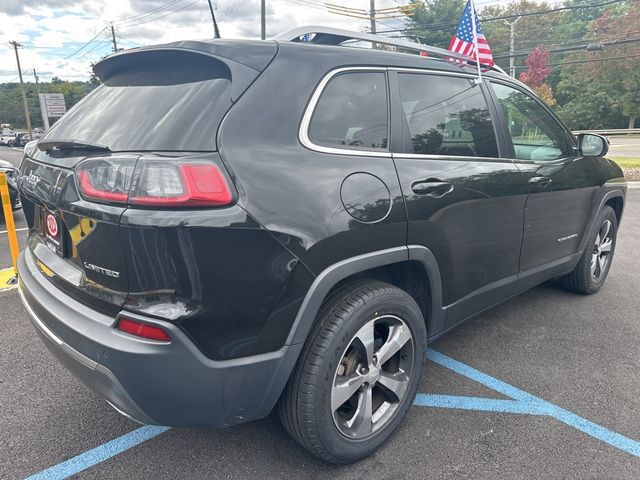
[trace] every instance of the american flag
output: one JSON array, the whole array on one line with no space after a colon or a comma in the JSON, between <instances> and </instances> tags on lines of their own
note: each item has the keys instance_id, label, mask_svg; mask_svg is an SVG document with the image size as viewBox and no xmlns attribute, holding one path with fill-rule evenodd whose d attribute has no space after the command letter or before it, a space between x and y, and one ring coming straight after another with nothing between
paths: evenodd
<instances>
[{"instance_id":1,"label":"american flag","mask_svg":"<svg viewBox=\"0 0 640 480\"><path fill-rule=\"evenodd\" d=\"M449 50L469 57L476 60L476 42L474 42L473 27L471 12L474 11L476 35L478 51L477 55L480 64L484 65L493 66L494 62L491 51L480 24L475 8L472 8L471 0L468 0L461 18L456 29L456 33L452 38L449 46Z\"/></svg>"}]
</instances>

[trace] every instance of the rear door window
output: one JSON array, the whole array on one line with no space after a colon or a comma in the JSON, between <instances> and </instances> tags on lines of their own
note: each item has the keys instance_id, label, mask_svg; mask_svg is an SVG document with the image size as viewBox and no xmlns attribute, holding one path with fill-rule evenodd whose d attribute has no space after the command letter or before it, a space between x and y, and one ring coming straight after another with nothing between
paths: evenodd
<instances>
[{"instance_id":1,"label":"rear door window","mask_svg":"<svg viewBox=\"0 0 640 480\"><path fill-rule=\"evenodd\" d=\"M414 73L399 73L398 77L403 116L403 143L401 153L469 157L498 157L498 148L493 124L488 107L480 87L471 79L459 77Z\"/></svg>"},{"instance_id":2,"label":"rear door window","mask_svg":"<svg viewBox=\"0 0 640 480\"><path fill-rule=\"evenodd\" d=\"M388 109L386 75L384 72L350 72L339 74L332 78L323 91L311 118L308 135L311 142L316 145L344 149L386 151L388 143Z\"/></svg>"}]
</instances>

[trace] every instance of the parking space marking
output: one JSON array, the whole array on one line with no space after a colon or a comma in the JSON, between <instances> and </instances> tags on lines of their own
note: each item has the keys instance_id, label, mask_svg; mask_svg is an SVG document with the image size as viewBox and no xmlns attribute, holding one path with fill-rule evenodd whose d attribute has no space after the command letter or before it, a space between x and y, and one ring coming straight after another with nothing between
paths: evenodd
<instances>
[{"instance_id":1,"label":"parking space marking","mask_svg":"<svg viewBox=\"0 0 640 480\"><path fill-rule=\"evenodd\" d=\"M24 231L28 230L28 227L24 227L22 228L16 228L15 231L17 232ZM0 230L0 234L3 234L9 232L6 230L2 230L1 232Z\"/></svg>"},{"instance_id":2,"label":"parking space marking","mask_svg":"<svg viewBox=\"0 0 640 480\"><path fill-rule=\"evenodd\" d=\"M65 479L80 472L105 461L125 451L157 436L169 430L169 427L151 426L144 426L85 452L64 462L33 475L27 478L27 480L52 480Z\"/></svg>"},{"instance_id":3,"label":"parking space marking","mask_svg":"<svg viewBox=\"0 0 640 480\"><path fill-rule=\"evenodd\" d=\"M601 441L637 457L640 457L640 443L622 435L607 429L553 404L434 350L429 348L426 356L429 360L511 398L512 400L419 393L413 401L416 406L491 412L549 416ZM170 427L144 426L76 456L66 461L30 476L25 480L62 480L103 462L127 450L170 430Z\"/></svg>"},{"instance_id":4,"label":"parking space marking","mask_svg":"<svg viewBox=\"0 0 640 480\"><path fill-rule=\"evenodd\" d=\"M513 399L513 400L500 400L483 398L440 395L419 394L416 398L415 404L443 408L461 408L469 410L492 411L496 412L515 413L549 416L603 442L637 457L640 457L640 442L636 441L598 425L571 412L517 388L436 351L428 350L427 355L428 359L440 365ZM514 400L519 406L513 405Z\"/></svg>"},{"instance_id":5,"label":"parking space marking","mask_svg":"<svg viewBox=\"0 0 640 480\"><path fill-rule=\"evenodd\" d=\"M538 414L538 412L532 410L531 406L517 400L505 400L474 397L467 397L446 395L424 394L417 394L414 401L414 405L429 407L445 408L504 413Z\"/></svg>"},{"instance_id":6,"label":"parking space marking","mask_svg":"<svg viewBox=\"0 0 640 480\"><path fill-rule=\"evenodd\" d=\"M16 288L18 283L15 271L12 266L11 268L0 269L0 292L10 290Z\"/></svg>"}]
</instances>

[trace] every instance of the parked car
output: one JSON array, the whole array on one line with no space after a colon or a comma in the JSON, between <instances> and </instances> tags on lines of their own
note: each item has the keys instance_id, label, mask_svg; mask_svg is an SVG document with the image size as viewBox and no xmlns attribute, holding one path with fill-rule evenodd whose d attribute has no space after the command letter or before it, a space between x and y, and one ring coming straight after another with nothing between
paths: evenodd
<instances>
[{"instance_id":1,"label":"parked car","mask_svg":"<svg viewBox=\"0 0 640 480\"><path fill-rule=\"evenodd\" d=\"M478 313L553 277L571 291L592 295L603 286L612 262L627 190L621 169L605 157L609 145L602 136L584 134L576 138L531 90L494 67L479 78L475 66L448 62L451 52L383 37L315 27L297 30L273 41L189 41L136 49L110 56L93 67L102 84L66 114L37 144L27 145L19 182L30 233L18 266L22 299L42 340L65 366L124 415L144 424L221 427L264 417L277 406L285 428L307 450L329 462L353 462L371 454L386 441L404 418L416 393L428 343ZM337 45L351 39L428 52L430 57Z\"/></svg>"},{"instance_id":2,"label":"parked car","mask_svg":"<svg viewBox=\"0 0 640 480\"><path fill-rule=\"evenodd\" d=\"M29 138L29 134L27 133L20 133L15 136L13 140L8 141L8 146L17 147L23 147L30 141Z\"/></svg>"},{"instance_id":3,"label":"parked car","mask_svg":"<svg viewBox=\"0 0 640 480\"><path fill-rule=\"evenodd\" d=\"M21 200L17 186L18 170L10 163L4 160L0 160L0 172L5 173L7 177L7 181L9 193L11 204L13 210L17 210L22 207ZM0 205L0 217L4 217L3 209Z\"/></svg>"},{"instance_id":4,"label":"parked car","mask_svg":"<svg viewBox=\"0 0 640 480\"><path fill-rule=\"evenodd\" d=\"M0 145L8 146L10 142L15 141L16 136L16 132L12 131L14 130L5 129L0 133Z\"/></svg>"}]
</instances>

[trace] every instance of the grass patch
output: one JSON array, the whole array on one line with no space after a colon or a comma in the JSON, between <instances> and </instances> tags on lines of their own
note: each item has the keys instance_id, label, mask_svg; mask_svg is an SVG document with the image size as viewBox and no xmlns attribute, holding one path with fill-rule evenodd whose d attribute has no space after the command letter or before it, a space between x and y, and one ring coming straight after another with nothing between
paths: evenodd
<instances>
[{"instance_id":1,"label":"grass patch","mask_svg":"<svg viewBox=\"0 0 640 480\"><path fill-rule=\"evenodd\" d=\"M640 168L640 157L608 157L612 160L618 164L621 168L626 169L636 168Z\"/></svg>"}]
</instances>

